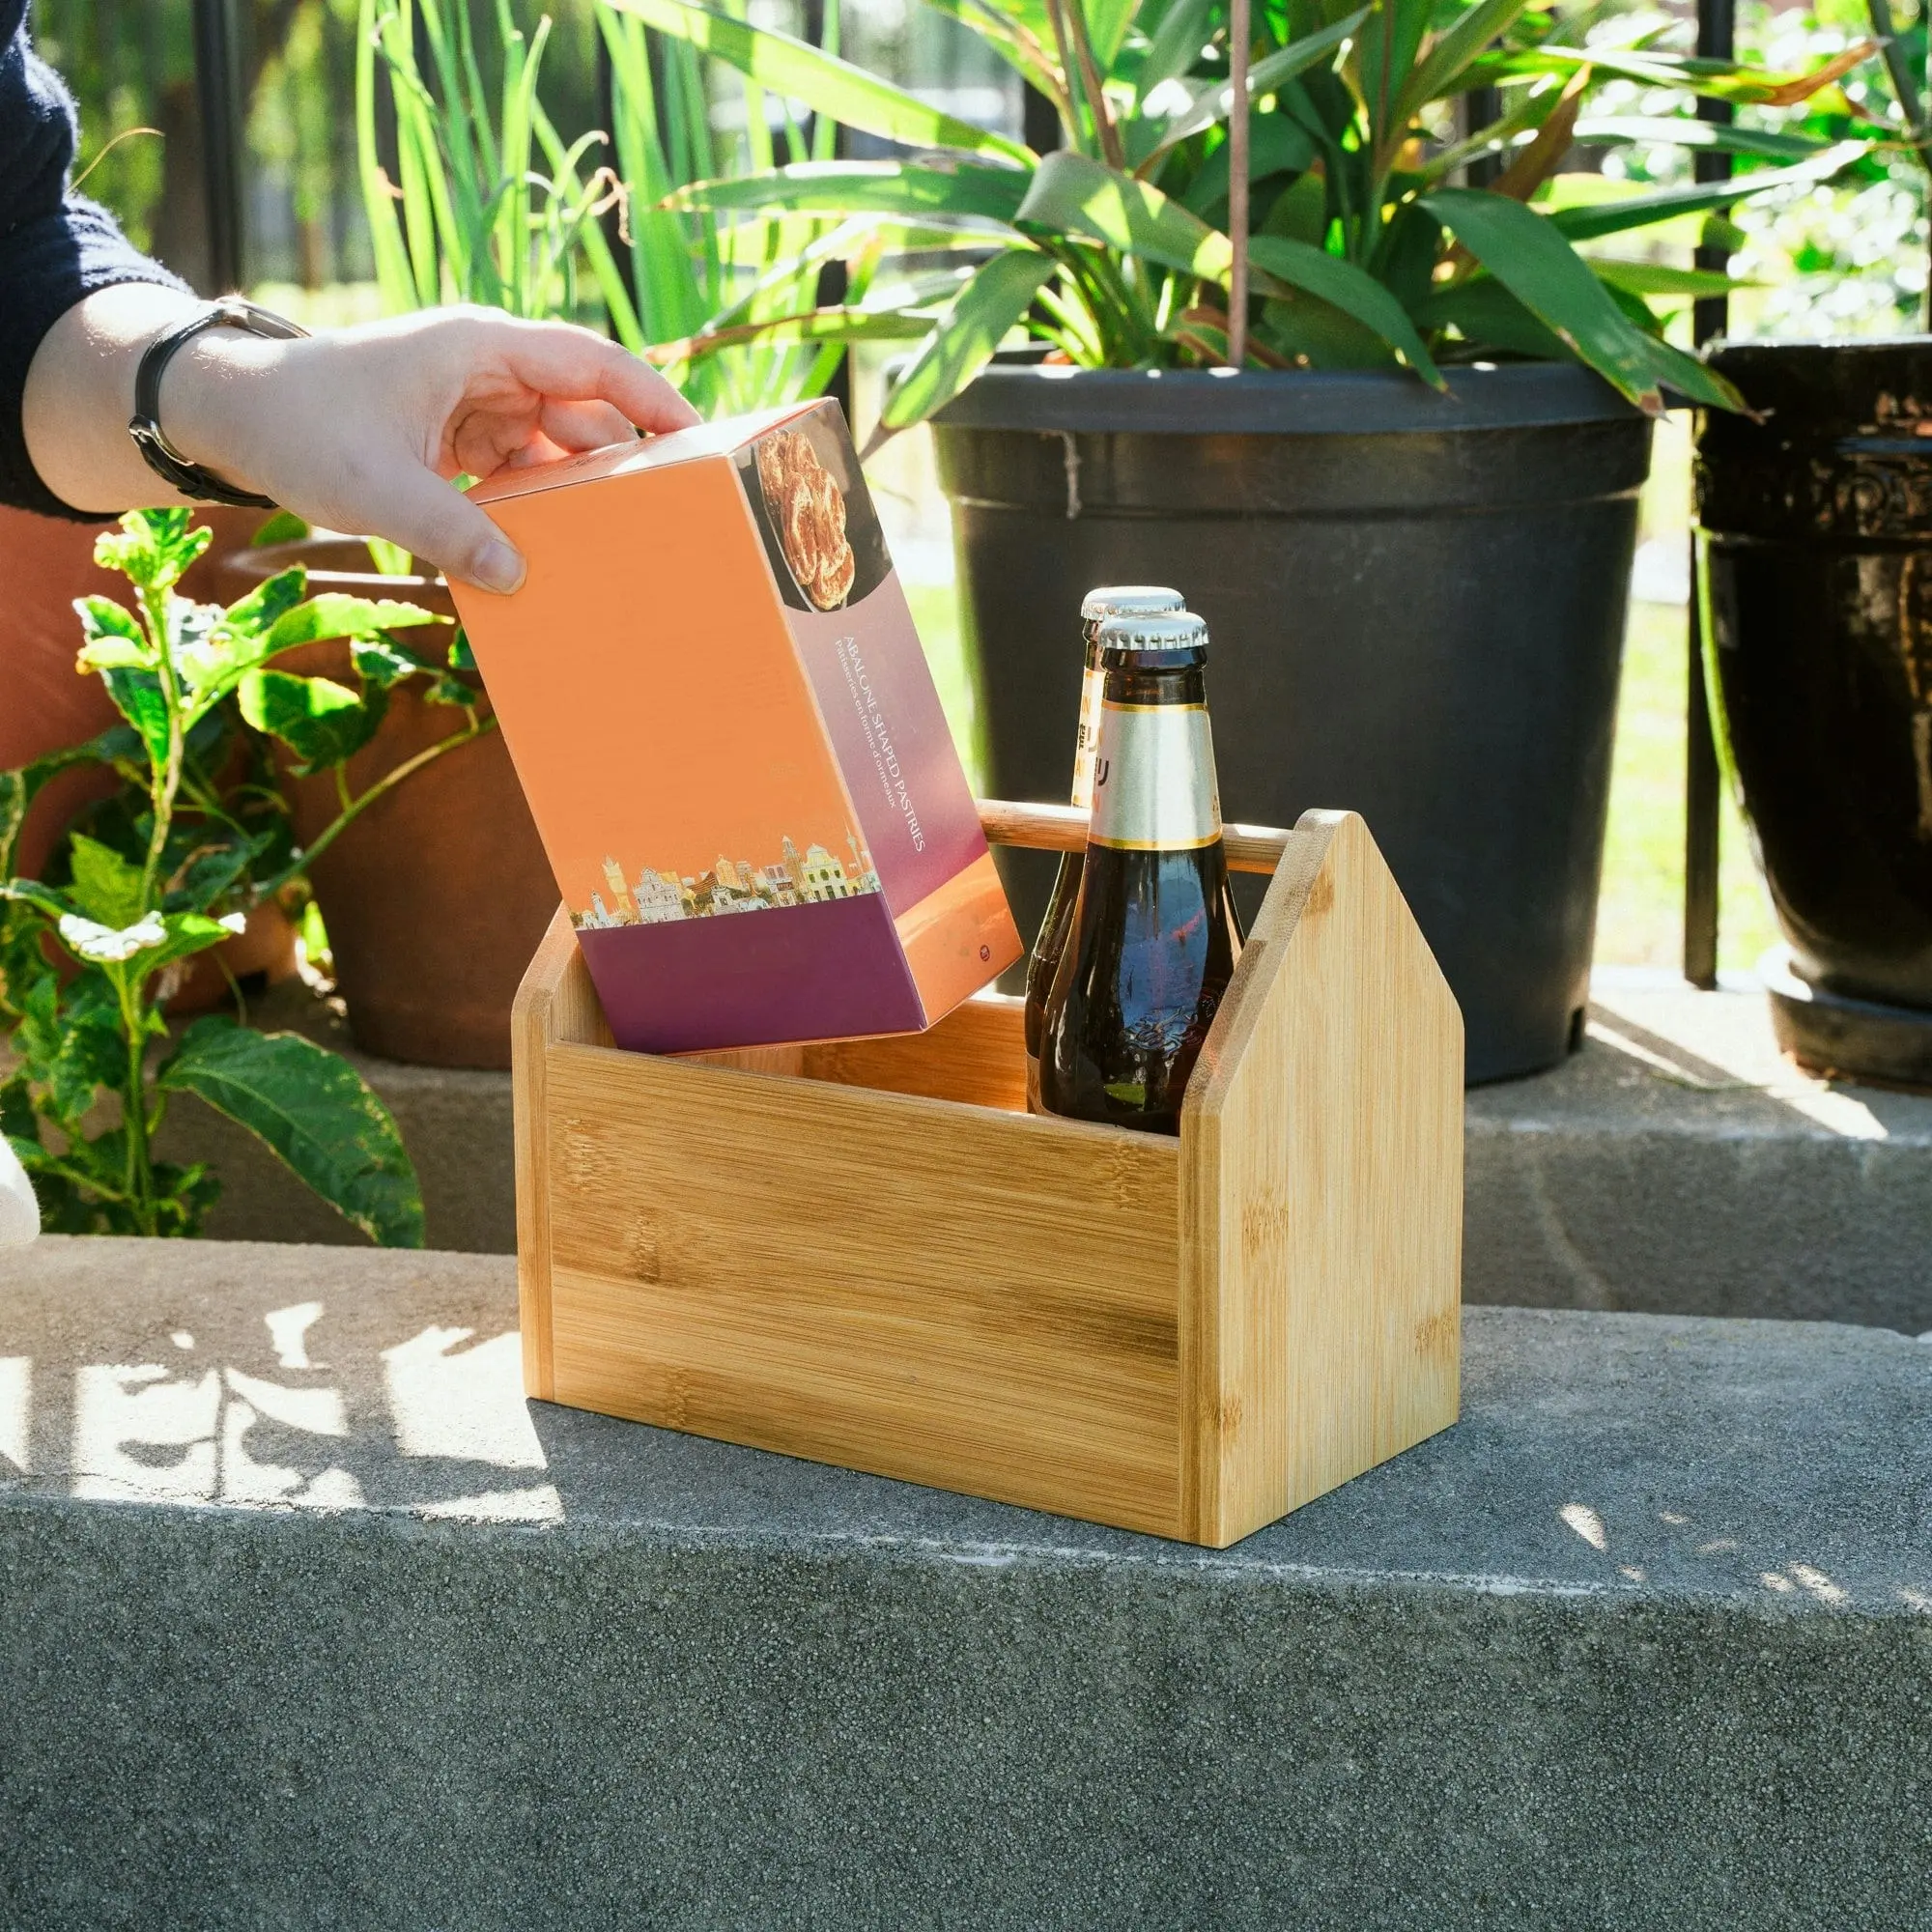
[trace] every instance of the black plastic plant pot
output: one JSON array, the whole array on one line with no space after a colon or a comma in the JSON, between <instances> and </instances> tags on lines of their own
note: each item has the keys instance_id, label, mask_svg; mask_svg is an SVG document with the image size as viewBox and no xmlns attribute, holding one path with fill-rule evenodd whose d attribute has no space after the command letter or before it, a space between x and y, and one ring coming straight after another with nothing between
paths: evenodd
<instances>
[{"instance_id":1,"label":"black plastic plant pot","mask_svg":"<svg viewBox=\"0 0 1932 1932\"><path fill-rule=\"evenodd\" d=\"M1619 666L1649 423L1578 365L1520 364L1455 371L1447 397L1402 372L1244 373L1077 371L1034 365L987 370L934 423L940 478L952 504L967 639L977 654L995 794L1024 799L1064 798L1069 780L1080 673L1079 599L1109 581L1172 583L1210 624L1209 695L1224 811L1231 820L1289 825L1314 805L1360 810L1381 846L1463 1009L1470 1082L1522 1075L1554 1065L1580 1037L1602 861ZM1023 930L1033 929L1051 887L1052 863L1014 853L1008 877Z\"/></svg>"},{"instance_id":2,"label":"black plastic plant pot","mask_svg":"<svg viewBox=\"0 0 1932 1932\"><path fill-rule=\"evenodd\" d=\"M1724 345L1710 359L1737 384L1761 420L1709 413L1697 430L1696 495L1719 728L1787 943L1787 958L1766 964L1781 1041L1807 1065L1916 1083L1932 1082L1932 337L1875 342Z\"/></svg>"}]
</instances>

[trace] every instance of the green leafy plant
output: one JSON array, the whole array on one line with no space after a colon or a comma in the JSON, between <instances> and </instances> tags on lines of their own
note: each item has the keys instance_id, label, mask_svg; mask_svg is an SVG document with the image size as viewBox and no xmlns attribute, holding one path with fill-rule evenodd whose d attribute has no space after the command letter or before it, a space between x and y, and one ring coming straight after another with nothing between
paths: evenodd
<instances>
[{"instance_id":1,"label":"green leafy plant","mask_svg":"<svg viewBox=\"0 0 1932 1932\"><path fill-rule=\"evenodd\" d=\"M1042 157L1001 136L950 123L920 101L785 35L745 24L695 0L599 0L753 73L771 73L813 112L925 151L883 163L801 163L690 185L668 196L675 210L810 212L881 226L946 224L976 265L944 303L907 301L894 313L805 312L765 327L830 338L912 328L920 343L883 408L880 436L919 421L957 393L1016 327L1082 367L1221 365L1243 335L1243 361L1268 367L1406 367L1439 387L1445 363L1500 357L1577 358L1650 412L1666 396L1736 408L1731 386L1663 339L1663 308L1730 287L1724 276L1586 251L1580 246L1789 185L1826 180L1867 150L1863 140L1834 142L1694 120L1691 98L1785 105L1819 92L1870 49L1794 74L1662 50L1656 22L1622 42L1601 6L1573 12L1515 0L1262 0L1239 48L1223 0L930 0L983 39L1058 108L1065 146ZM1639 81L1673 107L1592 133L1598 145L1678 139L1774 163L1733 181L1565 205L1551 187L1596 87L1612 76ZM1232 162L1237 143L1246 149L1249 222L1238 221ZM1486 185L1468 185L1470 164L1501 169ZM731 339L723 318L697 344Z\"/></svg>"},{"instance_id":2,"label":"green leafy plant","mask_svg":"<svg viewBox=\"0 0 1932 1932\"><path fill-rule=\"evenodd\" d=\"M212 537L182 510L132 512L97 545L97 561L129 578L135 609L97 596L76 603L84 636L77 668L101 678L125 722L86 744L0 775L0 1126L33 1178L46 1224L59 1232L192 1235L219 1192L213 1174L156 1160L154 1144L171 1095L188 1092L254 1133L359 1230L385 1245L421 1245L422 1207L414 1174L388 1112L349 1064L300 1035L256 1033L224 1014L202 1017L172 1037L163 1017L192 960L243 929L249 910L287 892L350 823L415 770L492 727L462 675L460 643L442 660L420 655L403 634L443 620L409 604L334 595L308 597L301 568L281 572L228 608L192 603L174 588ZM465 720L445 738L356 794L348 781L348 761L373 738L397 685L417 678ZM39 792L60 773L88 765L112 771L119 789L76 819L45 879L14 877L20 831ZM305 850L297 845L274 778L277 757L300 775L331 773L341 810ZM276 667L284 653L326 639L347 639L355 687Z\"/></svg>"},{"instance_id":3,"label":"green leafy plant","mask_svg":"<svg viewBox=\"0 0 1932 1932\"><path fill-rule=\"evenodd\" d=\"M821 393L838 366L841 345L771 330L769 325L812 304L826 265L840 264L851 300L868 296L882 250L869 235L819 214L762 208L732 219L668 208L671 191L738 165L769 171L778 153L823 161L832 155L836 124L820 115L808 130L793 115L781 76L744 75L736 90L745 132L727 141L716 130L706 83L720 66L691 39L662 45L654 62L641 22L600 9L598 22L611 67L612 126L565 143L545 107L538 82L552 22L546 15L526 37L505 0L496 0L480 35L471 0L362 0L357 99L359 166L380 279L387 305L396 312L449 300L474 301L525 316L600 321L633 352L650 355L708 414L750 410ZM378 133L378 89L385 87L394 110L396 179L384 166ZM837 55L838 0L826 0L824 41ZM714 336L695 357L689 342L710 322Z\"/></svg>"}]
</instances>

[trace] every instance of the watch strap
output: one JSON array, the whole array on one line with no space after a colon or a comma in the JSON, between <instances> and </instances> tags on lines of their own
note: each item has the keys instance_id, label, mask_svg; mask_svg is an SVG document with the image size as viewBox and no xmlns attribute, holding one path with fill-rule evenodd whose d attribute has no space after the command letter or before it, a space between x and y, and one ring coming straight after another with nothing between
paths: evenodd
<instances>
[{"instance_id":1,"label":"watch strap","mask_svg":"<svg viewBox=\"0 0 1932 1932\"><path fill-rule=\"evenodd\" d=\"M208 469L187 459L167 439L157 418L162 377L173 356L198 335L214 327L232 327L265 338L285 339L304 336L309 332L289 320L233 295L214 301L199 315L157 337L144 352L135 376L135 412L128 424L129 434L150 468L183 495L197 500L239 506L275 507L271 498L237 488Z\"/></svg>"}]
</instances>

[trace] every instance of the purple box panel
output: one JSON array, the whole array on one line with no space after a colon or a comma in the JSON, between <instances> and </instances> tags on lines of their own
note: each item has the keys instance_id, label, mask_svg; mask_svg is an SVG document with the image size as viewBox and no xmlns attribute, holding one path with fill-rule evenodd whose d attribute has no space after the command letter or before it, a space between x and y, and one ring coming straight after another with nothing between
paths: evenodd
<instances>
[{"instance_id":1,"label":"purple box panel","mask_svg":"<svg viewBox=\"0 0 1932 1932\"><path fill-rule=\"evenodd\" d=\"M902 915L980 858L987 850L980 825L897 575L891 571L863 600L832 612L785 611L883 887L895 916Z\"/></svg>"},{"instance_id":2,"label":"purple box panel","mask_svg":"<svg viewBox=\"0 0 1932 1932\"><path fill-rule=\"evenodd\" d=\"M618 1046L634 1050L668 1053L915 1031L925 1024L922 1004L898 945L884 895L870 892L855 897L651 924L579 930L578 939Z\"/></svg>"}]
</instances>

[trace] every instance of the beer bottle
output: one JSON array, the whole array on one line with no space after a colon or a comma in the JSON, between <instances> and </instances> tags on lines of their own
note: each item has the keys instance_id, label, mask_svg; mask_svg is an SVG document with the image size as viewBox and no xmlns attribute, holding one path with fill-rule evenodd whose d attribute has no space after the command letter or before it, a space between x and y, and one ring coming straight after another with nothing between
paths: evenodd
<instances>
[{"instance_id":1,"label":"beer bottle","mask_svg":"<svg viewBox=\"0 0 1932 1932\"><path fill-rule=\"evenodd\" d=\"M1097 654L1100 625L1110 616L1154 615L1184 611L1184 600L1178 591L1160 585L1111 585L1089 590L1081 605L1084 668L1070 803L1083 810L1091 810L1093 767L1103 678ZM1082 870L1082 853L1064 853L1053 890L1028 962L1024 1011L1028 1107L1038 1112L1038 1055L1045 1004L1070 926Z\"/></svg>"},{"instance_id":2,"label":"beer bottle","mask_svg":"<svg viewBox=\"0 0 1932 1932\"><path fill-rule=\"evenodd\" d=\"M1207 628L1198 617L1183 614L1105 620L1097 638L1104 679L1093 781L1092 815L1072 923L1043 1014L1039 1073L1042 1111L1177 1135L1182 1093L1239 953L1243 935L1229 887L1205 685Z\"/></svg>"}]
</instances>

